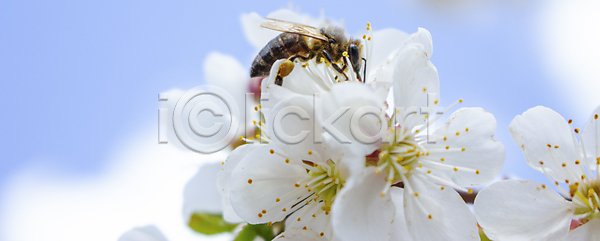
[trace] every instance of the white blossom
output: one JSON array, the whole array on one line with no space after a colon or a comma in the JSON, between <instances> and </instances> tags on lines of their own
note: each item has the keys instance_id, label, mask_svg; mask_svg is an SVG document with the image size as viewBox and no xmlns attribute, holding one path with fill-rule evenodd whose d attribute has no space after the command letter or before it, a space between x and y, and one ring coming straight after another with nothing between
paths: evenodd
<instances>
[{"instance_id":1,"label":"white blossom","mask_svg":"<svg viewBox=\"0 0 600 241\"><path fill-rule=\"evenodd\" d=\"M495 183L484 189L477 195L474 208L478 221L489 238L496 240L600 240L600 202L597 194L600 190L600 185L598 172L600 163L600 132L598 121L600 106L595 110L581 132L571 126L571 120L567 121L559 114L549 108L537 106L514 118L510 125L510 132L517 145L522 149L526 160L531 167L545 174L552 184L548 186L534 181L503 181ZM569 233L569 230L572 219L585 223ZM552 185L559 191L560 195L551 189ZM581 133L578 141L577 135Z\"/></svg>"},{"instance_id":2,"label":"white blossom","mask_svg":"<svg viewBox=\"0 0 600 241\"><path fill-rule=\"evenodd\" d=\"M426 116L409 114L412 107L424 108L432 112L437 108L439 100L439 84L437 71L429 59L432 54L431 36L426 30L421 29L407 40L401 48L396 51L388 63L393 68L388 68L386 75L392 76L396 111L389 124L384 144L365 161L352 166L351 176L342 190L333 211L333 220L335 236L343 240L479 240L478 231L475 220L468 207L454 189L470 191L463 186L481 185L491 181L500 170L504 161L505 150L502 144L493 140L496 124L494 117L480 108L466 108L456 111L443 126L431 134L427 135ZM437 143L428 143L428 138L437 138ZM401 183L404 188L393 185ZM437 98L428 101L428 96Z\"/></svg>"}]
</instances>

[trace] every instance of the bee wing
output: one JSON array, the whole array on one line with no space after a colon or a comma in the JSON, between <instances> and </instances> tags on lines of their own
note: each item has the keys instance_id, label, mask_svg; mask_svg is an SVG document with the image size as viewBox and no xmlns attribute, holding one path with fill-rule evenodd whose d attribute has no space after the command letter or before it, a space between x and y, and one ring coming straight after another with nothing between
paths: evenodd
<instances>
[{"instance_id":1,"label":"bee wing","mask_svg":"<svg viewBox=\"0 0 600 241\"><path fill-rule=\"evenodd\" d=\"M260 25L265 28L278 31L290 33L298 34L317 39L327 41L330 39L328 37L322 34L320 30L314 27L300 24L276 19L264 18L270 21L270 22L261 23Z\"/></svg>"}]
</instances>

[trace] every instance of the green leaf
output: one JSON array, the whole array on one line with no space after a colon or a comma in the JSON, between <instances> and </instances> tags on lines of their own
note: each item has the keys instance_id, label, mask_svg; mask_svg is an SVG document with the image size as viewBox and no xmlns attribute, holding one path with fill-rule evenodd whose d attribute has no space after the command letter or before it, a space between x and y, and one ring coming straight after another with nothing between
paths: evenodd
<instances>
[{"instance_id":1,"label":"green leaf","mask_svg":"<svg viewBox=\"0 0 600 241\"><path fill-rule=\"evenodd\" d=\"M274 237L274 235L272 227L267 225L268 224L262 224L258 225L246 225L234 240L235 241L250 241L254 240L257 236L262 238L263 240L268 241L272 240Z\"/></svg>"},{"instance_id":2,"label":"green leaf","mask_svg":"<svg viewBox=\"0 0 600 241\"><path fill-rule=\"evenodd\" d=\"M221 233L225 232L229 232L233 231L238 224L232 224L225 222L220 214L195 213L191 217L188 225L194 230L200 233L208 235Z\"/></svg>"}]
</instances>

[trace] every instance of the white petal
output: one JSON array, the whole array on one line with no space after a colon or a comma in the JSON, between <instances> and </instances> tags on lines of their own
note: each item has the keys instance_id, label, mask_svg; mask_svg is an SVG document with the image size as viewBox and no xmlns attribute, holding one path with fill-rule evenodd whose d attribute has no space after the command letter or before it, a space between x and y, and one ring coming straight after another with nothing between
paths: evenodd
<instances>
[{"instance_id":1,"label":"white petal","mask_svg":"<svg viewBox=\"0 0 600 241\"><path fill-rule=\"evenodd\" d=\"M567 179L573 182L577 181L583 173L581 168L574 163L578 160L576 145L573 138L573 132L563 117L551 109L542 106L538 106L528 110L521 115L514 118L510 124L509 129L513 139L522 150L529 165L539 171L543 171L540 162L542 162L545 172L559 182L563 182Z\"/></svg>"},{"instance_id":2,"label":"white petal","mask_svg":"<svg viewBox=\"0 0 600 241\"><path fill-rule=\"evenodd\" d=\"M405 204L404 209L406 221L408 228L413 240L480 240L477 225L475 218L468 207L458 193L449 187L441 188L441 187L430 183L426 183L413 176L408 179L411 191L405 183L404 200Z\"/></svg>"},{"instance_id":3,"label":"white petal","mask_svg":"<svg viewBox=\"0 0 600 241\"><path fill-rule=\"evenodd\" d=\"M393 75L394 83L394 99L396 108L401 108L404 113L398 119L404 119L406 124L416 123L423 124L425 116L424 114L412 114L407 117L408 113L429 110L430 115L435 111L439 103L439 79L436 67L428 60L431 57L430 34L424 30L420 31L412 35L407 43L396 54L391 62L396 68ZM414 122L413 118L417 118L418 122ZM421 111L419 108L428 108ZM428 39L430 41L423 41Z\"/></svg>"},{"instance_id":4,"label":"white petal","mask_svg":"<svg viewBox=\"0 0 600 241\"><path fill-rule=\"evenodd\" d=\"M393 227L391 236L390 241L411 241L412 239L409 232L404 213L404 190L400 188L394 188L394 187L390 189L390 195L395 206L396 211L393 223Z\"/></svg>"},{"instance_id":5,"label":"white petal","mask_svg":"<svg viewBox=\"0 0 600 241\"><path fill-rule=\"evenodd\" d=\"M119 237L118 241L167 241L167 240L164 236L160 231L160 230L153 225L148 225L150 226L138 227L130 230L126 232L120 237Z\"/></svg>"},{"instance_id":6,"label":"white petal","mask_svg":"<svg viewBox=\"0 0 600 241\"><path fill-rule=\"evenodd\" d=\"M548 187L544 186L540 183L533 181L508 180L494 183L479 192L474 203L474 211L481 227L489 238L495 240L560 240L568 233L571 220L574 210L574 206Z\"/></svg>"},{"instance_id":7,"label":"white petal","mask_svg":"<svg viewBox=\"0 0 600 241\"><path fill-rule=\"evenodd\" d=\"M277 70L279 67L285 60L277 60L273 65L269 76L263 79L261 83L261 104L264 111L268 110L278 103L282 100L288 98L292 96L298 96L299 94L292 91L288 89L274 84L275 77L277 73Z\"/></svg>"},{"instance_id":8,"label":"white petal","mask_svg":"<svg viewBox=\"0 0 600 241\"><path fill-rule=\"evenodd\" d=\"M406 40L405 44L407 45L414 44L418 44L423 46L425 51L429 57L433 55L432 39L431 35L429 31L423 28L418 28L418 32L414 33Z\"/></svg>"},{"instance_id":9,"label":"white petal","mask_svg":"<svg viewBox=\"0 0 600 241\"><path fill-rule=\"evenodd\" d=\"M372 48L367 64L367 75L373 75L378 68L388 61L388 57L397 49L400 48L409 37L410 35L397 29L389 28L376 31L374 30L371 42ZM369 80L371 80L374 78L370 77Z\"/></svg>"},{"instance_id":10,"label":"white petal","mask_svg":"<svg viewBox=\"0 0 600 241\"><path fill-rule=\"evenodd\" d=\"M203 165L199 170L186 184L184 190L183 216L188 221L192 214L196 212L204 212L216 214L220 214L223 212L222 203L222 199L218 188L217 187L217 178L218 174L222 168L222 164L220 162L216 163L211 163Z\"/></svg>"},{"instance_id":11,"label":"white petal","mask_svg":"<svg viewBox=\"0 0 600 241\"><path fill-rule=\"evenodd\" d=\"M354 175L346 182L344 187L340 193L338 193L332 211L333 216L332 219L334 231L334 236L341 240L350 241L355 240L359 241L368 240L388 240L391 234L395 211L390 195L380 196L386 184L384 174L375 174L375 167L370 167L365 169L360 174Z\"/></svg>"},{"instance_id":12,"label":"white petal","mask_svg":"<svg viewBox=\"0 0 600 241\"><path fill-rule=\"evenodd\" d=\"M597 116L600 116L600 106L598 106L593 112L588 121L587 121L582 133L582 142L585 148L586 153L588 157L589 162L588 162L590 166L594 169L598 158L600 157L600 125L598 122L600 121L600 117L597 118Z\"/></svg>"},{"instance_id":13,"label":"white petal","mask_svg":"<svg viewBox=\"0 0 600 241\"><path fill-rule=\"evenodd\" d=\"M600 240L600 219L596 218L594 218L587 223L577 228L571 232L567 235L567 240L577 240L575 241L584 240Z\"/></svg>"},{"instance_id":14,"label":"white petal","mask_svg":"<svg viewBox=\"0 0 600 241\"><path fill-rule=\"evenodd\" d=\"M379 147L387 129L387 125L385 115L385 96L379 95L368 86L361 83L352 82L336 84L329 92L322 95L321 107L323 112L320 118L323 122L323 127L337 140L334 144L346 146L348 150L358 155L366 156L374 151ZM347 110L345 113L339 111ZM338 113L343 113L340 117Z\"/></svg>"},{"instance_id":15,"label":"white petal","mask_svg":"<svg viewBox=\"0 0 600 241\"><path fill-rule=\"evenodd\" d=\"M265 145L254 150L245 156L239 163L233 172L231 178L231 203L236 213L243 219L252 224L272 222L280 221L284 218L292 211L291 206L297 202L297 198L307 193L305 187L296 187L295 184L305 179L307 175L306 170L303 166L295 164L294 159L288 163L284 162L286 158L279 155L283 152L274 145ZM270 150L274 150L273 155ZM284 207L287 211L282 211Z\"/></svg>"},{"instance_id":16,"label":"white petal","mask_svg":"<svg viewBox=\"0 0 600 241\"><path fill-rule=\"evenodd\" d=\"M244 105L245 107L245 94L249 89L249 73L247 68L241 65L239 61L232 56L216 52L209 53L204 62L204 69L206 81L206 84L216 86L226 90L235 99L236 103L242 112ZM242 113L240 111L240 117Z\"/></svg>"},{"instance_id":17,"label":"white petal","mask_svg":"<svg viewBox=\"0 0 600 241\"><path fill-rule=\"evenodd\" d=\"M238 147L231 152L223 165L221 170L217 176L217 187L221 195L222 200L223 216L224 220L228 222L235 223L244 221L234 211L230 200L231 178L232 173L242 159L252 151L264 145L252 144L246 144Z\"/></svg>"},{"instance_id":18,"label":"white petal","mask_svg":"<svg viewBox=\"0 0 600 241\"><path fill-rule=\"evenodd\" d=\"M444 125L429 137L429 141L435 141L435 144L428 144L424 146L431 151L429 156L422 157L438 162L444 159L442 163L456 168L444 172L445 175L460 186L482 185L492 181L495 176L500 172L505 159L505 148L501 143L494 140L493 137L496 130L496 121L493 115L480 108L461 108L451 115Z\"/></svg>"},{"instance_id":19,"label":"white petal","mask_svg":"<svg viewBox=\"0 0 600 241\"><path fill-rule=\"evenodd\" d=\"M327 160L322 158L324 153L323 147L316 141L315 136L320 136L322 131L320 128L315 128L315 123L319 119L315 120L313 98L310 96L302 96L298 95L283 99L273 107L265 117L267 122L266 125L266 130L272 142L281 149L288 155L295 158L317 162Z\"/></svg>"},{"instance_id":20,"label":"white petal","mask_svg":"<svg viewBox=\"0 0 600 241\"><path fill-rule=\"evenodd\" d=\"M295 212L287 218L285 224L286 228L295 228L313 232L319 237L323 237L328 239L332 237L331 214L326 214L321 208L323 204L314 202L310 202L309 204L303 207L299 210Z\"/></svg>"},{"instance_id":21,"label":"white petal","mask_svg":"<svg viewBox=\"0 0 600 241\"><path fill-rule=\"evenodd\" d=\"M272 240L281 241L326 241L330 239L328 239L320 236L317 232L309 230L304 230L296 228L286 228L285 232L282 233Z\"/></svg>"}]
</instances>

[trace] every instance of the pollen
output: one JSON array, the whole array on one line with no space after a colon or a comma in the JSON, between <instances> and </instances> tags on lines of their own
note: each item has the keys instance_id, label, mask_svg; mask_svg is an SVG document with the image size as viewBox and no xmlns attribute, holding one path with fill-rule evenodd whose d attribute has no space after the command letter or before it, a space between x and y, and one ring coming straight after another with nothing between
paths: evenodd
<instances>
[{"instance_id":1,"label":"pollen","mask_svg":"<svg viewBox=\"0 0 600 241\"><path fill-rule=\"evenodd\" d=\"M367 40L370 41L371 39L371 37L368 37Z\"/></svg>"},{"instance_id":2,"label":"pollen","mask_svg":"<svg viewBox=\"0 0 600 241\"><path fill-rule=\"evenodd\" d=\"M473 190L472 189L468 189L467 193L470 194L474 193L473 192Z\"/></svg>"},{"instance_id":3,"label":"pollen","mask_svg":"<svg viewBox=\"0 0 600 241\"><path fill-rule=\"evenodd\" d=\"M261 214L260 212L258 215L259 218L262 218L263 216L262 212Z\"/></svg>"},{"instance_id":4,"label":"pollen","mask_svg":"<svg viewBox=\"0 0 600 241\"><path fill-rule=\"evenodd\" d=\"M459 99L459 103L462 103L464 101L461 99Z\"/></svg>"},{"instance_id":5,"label":"pollen","mask_svg":"<svg viewBox=\"0 0 600 241\"><path fill-rule=\"evenodd\" d=\"M553 146L551 144L547 144L547 147L551 148Z\"/></svg>"},{"instance_id":6,"label":"pollen","mask_svg":"<svg viewBox=\"0 0 600 241\"><path fill-rule=\"evenodd\" d=\"M563 162L562 167L566 167L567 165L568 164L564 163Z\"/></svg>"},{"instance_id":7,"label":"pollen","mask_svg":"<svg viewBox=\"0 0 600 241\"><path fill-rule=\"evenodd\" d=\"M446 141L447 139L447 137L444 137L443 140Z\"/></svg>"},{"instance_id":8,"label":"pollen","mask_svg":"<svg viewBox=\"0 0 600 241\"><path fill-rule=\"evenodd\" d=\"M387 194L385 192L381 192L380 195L382 197L383 197Z\"/></svg>"},{"instance_id":9,"label":"pollen","mask_svg":"<svg viewBox=\"0 0 600 241\"><path fill-rule=\"evenodd\" d=\"M307 230L307 227L305 226L304 225L303 230Z\"/></svg>"},{"instance_id":10,"label":"pollen","mask_svg":"<svg viewBox=\"0 0 600 241\"><path fill-rule=\"evenodd\" d=\"M300 184L296 183L295 182L295 187L300 187Z\"/></svg>"},{"instance_id":11,"label":"pollen","mask_svg":"<svg viewBox=\"0 0 600 241\"><path fill-rule=\"evenodd\" d=\"M600 165L600 157L597 157L596 160L597 161L596 164L599 165Z\"/></svg>"},{"instance_id":12,"label":"pollen","mask_svg":"<svg viewBox=\"0 0 600 241\"><path fill-rule=\"evenodd\" d=\"M419 194L415 192L414 195L416 197L420 196L419 195Z\"/></svg>"},{"instance_id":13,"label":"pollen","mask_svg":"<svg viewBox=\"0 0 600 241\"><path fill-rule=\"evenodd\" d=\"M598 119L598 114L595 114L594 117L594 119Z\"/></svg>"},{"instance_id":14,"label":"pollen","mask_svg":"<svg viewBox=\"0 0 600 241\"><path fill-rule=\"evenodd\" d=\"M322 232L321 231L320 236L324 236L324 233Z\"/></svg>"},{"instance_id":15,"label":"pollen","mask_svg":"<svg viewBox=\"0 0 600 241\"><path fill-rule=\"evenodd\" d=\"M457 167L454 167L454 170L455 172L459 170L458 169Z\"/></svg>"},{"instance_id":16,"label":"pollen","mask_svg":"<svg viewBox=\"0 0 600 241\"><path fill-rule=\"evenodd\" d=\"M427 88L423 88L423 92L426 92Z\"/></svg>"},{"instance_id":17,"label":"pollen","mask_svg":"<svg viewBox=\"0 0 600 241\"><path fill-rule=\"evenodd\" d=\"M565 179L565 183L568 184L569 184L569 180L567 179Z\"/></svg>"},{"instance_id":18,"label":"pollen","mask_svg":"<svg viewBox=\"0 0 600 241\"><path fill-rule=\"evenodd\" d=\"M429 170L427 172L428 174L432 174L430 173L433 171Z\"/></svg>"},{"instance_id":19,"label":"pollen","mask_svg":"<svg viewBox=\"0 0 600 241\"><path fill-rule=\"evenodd\" d=\"M301 220L300 216L297 220L299 223Z\"/></svg>"},{"instance_id":20,"label":"pollen","mask_svg":"<svg viewBox=\"0 0 600 241\"><path fill-rule=\"evenodd\" d=\"M576 165L579 165L580 163L579 159L578 161L577 159L575 162Z\"/></svg>"},{"instance_id":21,"label":"pollen","mask_svg":"<svg viewBox=\"0 0 600 241\"><path fill-rule=\"evenodd\" d=\"M560 147L557 145L554 146L555 150L556 149Z\"/></svg>"},{"instance_id":22,"label":"pollen","mask_svg":"<svg viewBox=\"0 0 600 241\"><path fill-rule=\"evenodd\" d=\"M539 165L544 165L544 162L542 161L538 162L541 164Z\"/></svg>"},{"instance_id":23,"label":"pollen","mask_svg":"<svg viewBox=\"0 0 600 241\"><path fill-rule=\"evenodd\" d=\"M467 148L463 147L462 146L461 151L465 151L466 149Z\"/></svg>"},{"instance_id":24,"label":"pollen","mask_svg":"<svg viewBox=\"0 0 600 241\"><path fill-rule=\"evenodd\" d=\"M278 198L274 201L279 202L280 202L280 198Z\"/></svg>"},{"instance_id":25,"label":"pollen","mask_svg":"<svg viewBox=\"0 0 600 241\"><path fill-rule=\"evenodd\" d=\"M544 184L542 184L542 188L545 189L546 187L546 185Z\"/></svg>"},{"instance_id":26,"label":"pollen","mask_svg":"<svg viewBox=\"0 0 600 241\"><path fill-rule=\"evenodd\" d=\"M366 35L363 35L363 39L366 39Z\"/></svg>"},{"instance_id":27,"label":"pollen","mask_svg":"<svg viewBox=\"0 0 600 241\"><path fill-rule=\"evenodd\" d=\"M582 173L581 178L583 181L586 177L586 175L584 174L583 175Z\"/></svg>"},{"instance_id":28,"label":"pollen","mask_svg":"<svg viewBox=\"0 0 600 241\"><path fill-rule=\"evenodd\" d=\"M448 150L449 148L449 146L446 146L445 149Z\"/></svg>"},{"instance_id":29,"label":"pollen","mask_svg":"<svg viewBox=\"0 0 600 241\"><path fill-rule=\"evenodd\" d=\"M308 155L312 155L312 151L308 151Z\"/></svg>"},{"instance_id":30,"label":"pollen","mask_svg":"<svg viewBox=\"0 0 600 241\"><path fill-rule=\"evenodd\" d=\"M465 128L465 131L468 132L469 130L469 128Z\"/></svg>"},{"instance_id":31,"label":"pollen","mask_svg":"<svg viewBox=\"0 0 600 241\"><path fill-rule=\"evenodd\" d=\"M285 162L288 163L289 163L289 159L285 159Z\"/></svg>"},{"instance_id":32,"label":"pollen","mask_svg":"<svg viewBox=\"0 0 600 241\"><path fill-rule=\"evenodd\" d=\"M268 226L272 226L272 222L268 222L267 226L268 224Z\"/></svg>"},{"instance_id":33,"label":"pollen","mask_svg":"<svg viewBox=\"0 0 600 241\"><path fill-rule=\"evenodd\" d=\"M435 99L434 104L438 104L438 100L436 100Z\"/></svg>"},{"instance_id":34,"label":"pollen","mask_svg":"<svg viewBox=\"0 0 600 241\"><path fill-rule=\"evenodd\" d=\"M287 211L286 208L283 208L282 211L285 212Z\"/></svg>"},{"instance_id":35,"label":"pollen","mask_svg":"<svg viewBox=\"0 0 600 241\"><path fill-rule=\"evenodd\" d=\"M442 186L441 185L440 189L443 190L446 188Z\"/></svg>"},{"instance_id":36,"label":"pollen","mask_svg":"<svg viewBox=\"0 0 600 241\"><path fill-rule=\"evenodd\" d=\"M429 219L432 219L432 215L430 213L428 216Z\"/></svg>"},{"instance_id":37,"label":"pollen","mask_svg":"<svg viewBox=\"0 0 600 241\"><path fill-rule=\"evenodd\" d=\"M258 107L256 105L254 108L255 111L258 111Z\"/></svg>"},{"instance_id":38,"label":"pollen","mask_svg":"<svg viewBox=\"0 0 600 241\"><path fill-rule=\"evenodd\" d=\"M440 161L444 162L446 160L443 158L441 158Z\"/></svg>"},{"instance_id":39,"label":"pollen","mask_svg":"<svg viewBox=\"0 0 600 241\"><path fill-rule=\"evenodd\" d=\"M569 119L568 122L568 124L572 124L572 119Z\"/></svg>"},{"instance_id":40,"label":"pollen","mask_svg":"<svg viewBox=\"0 0 600 241\"><path fill-rule=\"evenodd\" d=\"M477 169L475 173L478 175L480 174L480 171L478 170Z\"/></svg>"},{"instance_id":41,"label":"pollen","mask_svg":"<svg viewBox=\"0 0 600 241\"><path fill-rule=\"evenodd\" d=\"M265 210L260 211L264 214L266 214L267 211Z\"/></svg>"},{"instance_id":42,"label":"pollen","mask_svg":"<svg viewBox=\"0 0 600 241\"><path fill-rule=\"evenodd\" d=\"M252 182L252 179L248 179L248 184L252 184L253 180Z\"/></svg>"},{"instance_id":43,"label":"pollen","mask_svg":"<svg viewBox=\"0 0 600 241\"><path fill-rule=\"evenodd\" d=\"M458 132L456 132L457 137L459 135L461 134Z\"/></svg>"},{"instance_id":44,"label":"pollen","mask_svg":"<svg viewBox=\"0 0 600 241\"><path fill-rule=\"evenodd\" d=\"M573 131L575 131L575 133L579 133L579 129L577 128Z\"/></svg>"},{"instance_id":45,"label":"pollen","mask_svg":"<svg viewBox=\"0 0 600 241\"><path fill-rule=\"evenodd\" d=\"M348 53L345 51L341 54L345 57L349 57Z\"/></svg>"},{"instance_id":46,"label":"pollen","mask_svg":"<svg viewBox=\"0 0 600 241\"><path fill-rule=\"evenodd\" d=\"M270 154L274 154L274 150L272 149L268 152L270 152Z\"/></svg>"},{"instance_id":47,"label":"pollen","mask_svg":"<svg viewBox=\"0 0 600 241\"><path fill-rule=\"evenodd\" d=\"M239 139L241 141L243 141L243 136L239 136L238 140Z\"/></svg>"}]
</instances>

